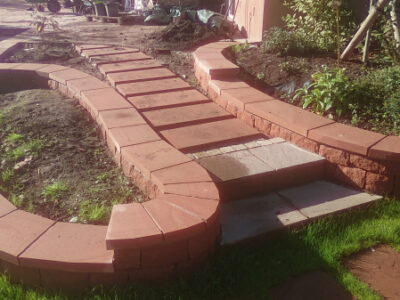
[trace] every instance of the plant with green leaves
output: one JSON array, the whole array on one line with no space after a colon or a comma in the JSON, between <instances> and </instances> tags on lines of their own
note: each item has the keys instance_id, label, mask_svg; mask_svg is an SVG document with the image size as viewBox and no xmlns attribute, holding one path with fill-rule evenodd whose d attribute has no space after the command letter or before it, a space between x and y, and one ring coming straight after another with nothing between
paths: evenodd
<instances>
[{"instance_id":1,"label":"plant with green leaves","mask_svg":"<svg viewBox=\"0 0 400 300\"><path fill-rule=\"evenodd\" d=\"M375 130L379 130L387 134L400 134L400 66L393 66L371 71L364 76L354 81L353 86L353 92L352 99L350 106L353 116L353 124L364 123L368 125L368 129Z\"/></svg>"},{"instance_id":2,"label":"plant with green leaves","mask_svg":"<svg viewBox=\"0 0 400 300\"><path fill-rule=\"evenodd\" d=\"M311 55L322 51L318 46L313 36L309 35L304 32L295 30L288 30L276 27L274 27L264 32L263 43L260 49L264 52L271 52L276 53L280 56L292 55L295 56L302 56Z\"/></svg>"},{"instance_id":3,"label":"plant with green leaves","mask_svg":"<svg viewBox=\"0 0 400 300\"><path fill-rule=\"evenodd\" d=\"M327 66L323 66L321 71L316 72L312 75L313 83L306 87L297 90L294 99L300 97L303 104L303 108L311 107L314 112L321 114L333 111L335 112L337 116L341 116L343 112L347 110L352 88L351 82L345 74L345 68L335 68L330 70Z\"/></svg>"},{"instance_id":4,"label":"plant with green leaves","mask_svg":"<svg viewBox=\"0 0 400 300\"><path fill-rule=\"evenodd\" d=\"M291 14L287 14L284 18L285 23L288 29L307 37L315 42L317 47L322 51L333 51L337 46L337 24L340 28L340 37L342 41L349 37L355 28L355 23L353 15L346 5L346 1L318 0L285 0L283 4L291 10ZM341 7L338 11L332 8L333 1L337 7ZM338 6L336 2L341 2ZM338 12L340 16L336 16ZM339 20L339 24L335 23Z\"/></svg>"},{"instance_id":5,"label":"plant with green leaves","mask_svg":"<svg viewBox=\"0 0 400 300\"><path fill-rule=\"evenodd\" d=\"M44 196L46 200L53 202L60 200L64 195L65 197L68 191L68 185L64 182L60 181L56 181L52 183L47 185L43 188L42 196L43 195Z\"/></svg>"}]
</instances>

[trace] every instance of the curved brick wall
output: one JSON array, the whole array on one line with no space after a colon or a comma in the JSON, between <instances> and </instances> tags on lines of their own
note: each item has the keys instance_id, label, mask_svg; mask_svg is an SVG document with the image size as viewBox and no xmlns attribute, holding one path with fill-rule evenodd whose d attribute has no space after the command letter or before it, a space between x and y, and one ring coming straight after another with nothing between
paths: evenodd
<instances>
[{"instance_id":1,"label":"curved brick wall","mask_svg":"<svg viewBox=\"0 0 400 300\"><path fill-rule=\"evenodd\" d=\"M88 111L100 127L103 135L116 160L122 167L125 173L153 199L142 204L134 203L114 206L109 225L101 226L57 222L19 210L6 199L0 195L0 270L29 284L53 288L80 289L98 284L126 283L130 281L161 279L184 272L202 262L215 250L220 234L219 211L219 193L208 172L191 159L162 140L145 121L132 105L105 83L83 72L57 65L0 63L0 80L2 84L18 85L50 87L78 100ZM125 131L128 126L136 130Z\"/></svg>"},{"instance_id":2,"label":"curved brick wall","mask_svg":"<svg viewBox=\"0 0 400 300\"><path fill-rule=\"evenodd\" d=\"M239 67L229 61L223 56L222 51L228 47L232 46L235 42L217 42L200 47L194 52L195 66L195 74L202 87L214 101L236 116L267 135L283 138L303 148L326 157L329 162L327 169L327 176L366 190L379 194L388 193L400 194L400 136L387 136L338 123L276 99L253 88L239 79Z\"/></svg>"}]
</instances>

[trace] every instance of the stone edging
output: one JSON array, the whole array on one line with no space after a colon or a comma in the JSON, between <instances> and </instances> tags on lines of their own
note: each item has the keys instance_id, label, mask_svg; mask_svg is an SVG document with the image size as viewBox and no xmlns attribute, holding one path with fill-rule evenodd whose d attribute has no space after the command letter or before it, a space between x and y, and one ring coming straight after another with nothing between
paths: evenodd
<instances>
[{"instance_id":1,"label":"stone edging","mask_svg":"<svg viewBox=\"0 0 400 300\"><path fill-rule=\"evenodd\" d=\"M326 157L329 163L327 167L327 176L366 190L375 193L393 193L400 196L400 136L387 136L338 123L286 103L261 92L251 87L239 79L238 75L240 68L226 59L222 53L224 49L238 43L234 42L216 42L198 48L193 54L195 62L195 74L203 89L208 92L210 98L230 112L250 125L270 136L283 138L303 148Z\"/></svg>"},{"instance_id":2,"label":"stone edging","mask_svg":"<svg viewBox=\"0 0 400 300\"><path fill-rule=\"evenodd\" d=\"M144 203L134 203L114 206L109 226L101 226L56 222L16 209L5 197L0 197L0 271L7 272L26 283L54 288L79 289L98 284L125 283L129 281L163 279L186 271L204 261L214 251L220 237L219 206L219 193L208 172L191 159L162 140L145 121L132 105L107 84L83 72L58 65L0 63L0 81L4 84L16 82L32 83L43 87L48 86L76 99L89 112L100 127L108 145L127 176L131 177L153 199ZM136 127L134 131L124 132L125 126ZM134 124L123 124L126 117Z\"/></svg>"}]
</instances>

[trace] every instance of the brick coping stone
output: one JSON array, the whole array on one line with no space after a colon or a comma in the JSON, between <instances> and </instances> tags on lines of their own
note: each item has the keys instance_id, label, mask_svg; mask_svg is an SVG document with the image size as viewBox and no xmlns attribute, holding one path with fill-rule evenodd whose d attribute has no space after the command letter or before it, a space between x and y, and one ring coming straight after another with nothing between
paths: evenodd
<instances>
[{"instance_id":1,"label":"brick coping stone","mask_svg":"<svg viewBox=\"0 0 400 300\"><path fill-rule=\"evenodd\" d=\"M0 270L29 284L52 288L79 289L99 284L125 283L131 281L164 279L187 271L197 266L215 251L220 235L220 198L219 193L210 175L196 162L162 140L142 118L131 103L120 96L119 92L107 87L92 76L80 71L55 65L20 63L0 63L0 82L17 82L22 79L58 90L65 95L77 99L99 125L116 162L121 165L126 175L145 191L149 192L151 200L147 202L114 205L109 226L102 226L57 222L19 210L0 194ZM135 115L135 122L128 124L136 129L115 135L114 118L103 118L104 111L110 114L113 110L115 116ZM86 49L82 46L79 51L101 49L106 52L107 46L91 46ZM100 98L102 102L108 105L98 105ZM151 152L152 158L145 157ZM123 123L120 130L125 128Z\"/></svg>"},{"instance_id":2,"label":"brick coping stone","mask_svg":"<svg viewBox=\"0 0 400 300\"><path fill-rule=\"evenodd\" d=\"M375 193L391 193L400 194L400 136L388 136L335 122L279 100L259 91L245 83L237 76L239 68L224 57L223 51L237 42L215 42L200 47L193 53L195 74L201 86L208 94L211 99L230 112L265 134L275 137L280 137L310 151L314 152L326 157L330 164L327 176Z\"/></svg>"}]
</instances>

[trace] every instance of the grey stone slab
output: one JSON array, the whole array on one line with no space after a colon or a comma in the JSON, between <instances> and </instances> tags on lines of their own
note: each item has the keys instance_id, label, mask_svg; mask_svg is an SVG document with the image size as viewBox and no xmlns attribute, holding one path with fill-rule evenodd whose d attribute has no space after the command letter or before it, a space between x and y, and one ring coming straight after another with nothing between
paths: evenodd
<instances>
[{"instance_id":1,"label":"grey stone slab","mask_svg":"<svg viewBox=\"0 0 400 300\"><path fill-rule=\"evenodd\" d=\"M277 170L281 169L288 168L311 163L321 162L325 160L322 156L309 152L286 142L282 143L273 143L273 144L251 149L249 151L257 157L272 167Z\"/></svg>"},{"instance_id":2,"label":"grey stone slab","mask_svg":"<svg viewBox=\"0 0 400 300\"><path fill-rule=\"evenodd\" d=\"M382 199L382 196L368 194L366 193L351 189L325 181L317 181L303 186L290 188L279 192L279 194L283 196L291 202L301 213L310 218L317 217L355 207Z\"/></svg>"},{"instance_id":3,"label":"grey stone slab","mask_svg":"<svg viewBox=\"0 0 400 300\"><path fill-rule=\"evenodd\" d=\"M270 194L231 202L221 205L221 212L222 238L222 244L228 244L233 243L262 234L277 230L306 220L307 218L276 194Z\"/></svg>"},{"instance_id":4,"label":"grey stone slab","mask_svg":"<svg viewBox=\"0 0 400 300\"><path fill-rule=\"evenodd\" d=\"M197 161L200 164L210 172L223 181L226 181L250 176L270 172L275 170L269 166L246 150L240 151L202 158Z\"/></svg>"}]
</instances>

